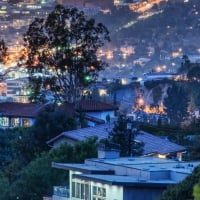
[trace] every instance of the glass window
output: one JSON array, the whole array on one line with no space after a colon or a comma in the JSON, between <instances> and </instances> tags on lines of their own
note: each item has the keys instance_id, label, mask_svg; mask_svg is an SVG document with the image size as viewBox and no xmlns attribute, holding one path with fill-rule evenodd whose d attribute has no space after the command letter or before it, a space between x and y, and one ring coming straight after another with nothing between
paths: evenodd
<instances>
[{"instance_id":1,"label":"glass window","mask_svg":"<svg viewBox=\"0 0 200 200\"><path fill-rule=\"evenodd\" d=\"M102 196L105 197L106 197L106 189L104 188L102 188Z\"/></svg>"},{"instance_id":2,"label":"glass window","mask_svg":"<svg viewBox=\"0 0 200 200\"><path fill-rule=\"evenodd\" d=\"M101 187L93 186L93 190L92 197L93 200L106 200L106 188Z\"/></svg>"},{"instance_id":3,"label":"glass window","mask_svg":"<svg viewBox=\"0 0 200 200\"><path fill-rule=\"evenodd\" d=\"M28 119L23 119L23 126L25 127L29 127L30 125L30 120Z\"/></svg>"},{"instance_id":4,"label":"glass window","mask_svg":"<svg viewBox=\"0 0 200 200\"><path fill-rule=\"evenodd\" d=\"M9 119L6 117L1 117L0 120L0 126L7 126L8 128L9 124Z\"/></svg>"},{"instance_id":5,"label":"glass window","mask_svg":"<svg viewBox=\"0 0 200 200\"><path fill-rule=\"evenodd\" d=\"M76 182L72 182L72 198L86 200L91 200L90 195L90 187L89 183L82 183Z\"/></svg>"},{"instance_id":6,"label":"glass window","mask_svg":"<svg viewBox=\"0 0 200 200\"><path fill-rule=\"evenodd\" d=\"M95 186L93 186L93 195L97 195L97 187Z\"/></svg>"},{"instance_id":7,"label":"glass window","mask_svg":"<svg viewBox=\"0 0 200 200\"><path fill-rule=\"evenodd\" d=\"M20 126L20 122L19 118L12 118L11 121L11 126L14 127L19 127Z\"/></svg>"},{"instance_id":8,"label":"glass window","mask_svg":"<svg viewBox=\"0 0 200 200\"><path fill-rule=\"evenodd\" d=\"M72 182L72 197L75 197L75 182Z\"/></svg>"},{"instance_id":9,"label":"glass window","mask_svg":"<svg viewBox=\"0 0 200 200\"><path fill-rule=\"evenodd\" d=\"M85 197L84 184L81 184L81 199L86 199L83 197Z\"/></svg>"},{"instance_id":10,"label":"glass window","mask_svg":"<svg viewBox=\"0 0 200 200\"><path fill-rule=\"evenodd\" d=\"M76 195L75 196L76 198L80 198L80 183L76 183L76 187L75 191Z\"/></svg>"},{"instance_id":11,"label":"glass window","mask_svg":"<svg viewBox=\"0 0 200 200\"><path fill-rule=\"evenodd\" d=\"M90 199L90 189L88 184L85 184L85 199L88 200Z\"/></svg>"}]
</instances>

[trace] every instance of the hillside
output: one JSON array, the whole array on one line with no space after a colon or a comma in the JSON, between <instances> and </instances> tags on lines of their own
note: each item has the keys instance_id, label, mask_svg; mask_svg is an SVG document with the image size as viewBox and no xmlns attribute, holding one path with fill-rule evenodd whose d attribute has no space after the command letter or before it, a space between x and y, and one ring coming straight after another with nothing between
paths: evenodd
<instances>
[{"instance_id":1,"label":"hillside","mask_svg":"<svg viewBox=\"0 0 200 200\"><path fill-rule=\"evenodd\" d=\"M159 65L166 65L169 72L170 71L175 71L180 67L182 55L186 54L189 55L199 55L199 45L198 41L200 40L200 5L198 0L183 1L175 0L170 0L172 1L164 2L155 6L150 10L141 14L130 11L128 7L113 8L110 15L101 15L97 16L97 20L101 21L109 28L111 35L111 47L119 50L121 46L132 46L135 52L129 55L124 60L115 54L113 59L115 63L119 62L124 63L128 66L132 65L137 67L136 71L140 74L149 71L153 70ZM139 64L134 64L134 61L141 57L150 58L149 62L142 66Z\"/></svg>"}]
</instances>

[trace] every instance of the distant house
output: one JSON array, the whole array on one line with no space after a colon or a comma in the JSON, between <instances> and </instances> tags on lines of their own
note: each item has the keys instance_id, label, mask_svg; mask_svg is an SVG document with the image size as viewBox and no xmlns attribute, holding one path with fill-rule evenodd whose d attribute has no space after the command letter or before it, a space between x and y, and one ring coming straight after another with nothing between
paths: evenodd
<instances>
[{"instance_id":1,"label":"distant house","mask_svg":"<svg viewBox=\"0 0 200 200\"><path fill-rule=\"evenodd\" d=\"M16 102L27 103L29 102L29 97L30 95L28 87L27 88L28 79L26 76L25 78L11 79L7 79L6 81L7 91L6 95L7 99L11 99Z\"/></svg>"},{"instance_id":2,"label":"distant house","mask_svg":"<svg viewBox=\"0 0 200 200\"><path fill-rule=\"evenodd\" d=\"M152 155L163 158L170 157L175 157L180 160L182 159L182 155L186 150L186 148L180 145L178 145L169 141L170 140L160 138L149 133L143 131L139 131L139 132L136 136L135 141L144 143L143 151L143 155L147 156L148 155ZM93 127L83 128L81 129L64 132L55 137L48 141L47 142L48 145L52 147L57 147L66 142L72 145L73 145L78 142L94 136L97 136L99 140L103 139L108 137L108 133L112 130L113 126L113 124L111 124L107 123L107 124L100 125Z\"/></svg>"},{"instance_id":3,"label":"distant house","mask_svg":"<svg viewBox=\"0 0 200 200\"><path fill-rule=\"evenodd\" d=\"M19 127L28 127L33 125L35 121L35 119L39 113L41 111L48 105L46 104L38 104L28 103L8 102L2 102L4 103L0 103L0 127L2 128ZM79 101L74 104L65 103L61 106L58 106L57 109L59 109L63 110L71 117L78 117L82 112L84 115L84 117L87 122L88 126L94 126L98 124L103 124L106 120L106 116L108 115L112 118L113 118L117 109L117 107L113 105L93 100L81 100L83 101Z\"/></svg>"},{"instance_id":4,"label":"distant house","mask_svg":"<svg viewBox=\"0 0 200 200\"><path fill-rule=\"evenodd\" d=\"M60 199L65 200L74 199L78 200L83 199L92 199L125 200L156 200L169 185L174 185L185 179L194 169L200 162L182 162L168 159L164 159L151 156L139 157L120 157L116 149L109 150L107 149L99 149L98 158L86 159L84 163L59 163L53 162L52 167L69 171L69 190L67 191L66 187L54 187L54 192L52 198L54 200Z\"/></svg>"},{"instance_id":5,"label":"distant house","mask_svg":"<svg viewBox=\"0 0 200 200\"><path fill-rule=\"evenodd\" d=\"M150 72L152 73L147 73L143 75L143 80L146 81L152 81L159 80L168 79L172 79L178 76L176 75L178 74L173 73L159 72Z\"/></svg>"},{"instance_id":6,"label":"distant house","mask_svg":"<svg viewBox=\"0 0 200 200\"><path fill-rule=\"evenodd\" d=\"M36 117L41 110L44 109L45 105L39 104L24 103L10 102L2 102L4 103L0 103L0 126L1 128L20 127L28 127L33 125Z\"/></svg>"},{"instance_id":7,"label":"distant house","mask_svg":"<svg viewBox=\"0 0 200 200\"><path fill-rule=\"evenodd\" d=\"M109 118L114 118L115 116L115 114L118 109L118 107L114 105L98 101L94 100L80 100L82 101L78 101L73 105L71 106L74 106L74 110L78 113L84 113L84 114L89 126L94 126L98 124L101 124L106 122L106 117L109 116L111 117Z\"/></svg>"}]
</instances>

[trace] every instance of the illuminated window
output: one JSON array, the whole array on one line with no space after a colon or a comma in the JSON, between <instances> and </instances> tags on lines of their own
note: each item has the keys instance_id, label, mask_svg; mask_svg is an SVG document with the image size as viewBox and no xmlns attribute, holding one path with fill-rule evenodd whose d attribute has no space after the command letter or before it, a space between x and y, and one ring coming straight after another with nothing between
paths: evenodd
<instances>
[{"instance_id":1,"label":"illuminated window","mask_svg":"<svg viewBox=\"0 0 200 200\"><path fill-rule=\"evenodd\" d=\"M4 126L8 127L9 125L9 121L8 117L0 117L0 126Z\"/></svg>"},{"instance_id":2,"label":"illuminated window","mask_svg":"<svg viewBox=\"0 0 200 200\"><path fill-rule=\"evenodd\" d=\"M11 121L11 127L16 127L20 126L20 122L19 118L12 118Z\"/></svg>"},{"instance_id":3,"label":"illuminated window","mask_svg":"<svg viewBox=\"0 0 200 200\"><path fill-rule=\"evenodd\" d=\"M23 121L22 122L24 127L29 127L30 125L30 120L28 119L23 119Z\"/></svg>"}]
</instances>

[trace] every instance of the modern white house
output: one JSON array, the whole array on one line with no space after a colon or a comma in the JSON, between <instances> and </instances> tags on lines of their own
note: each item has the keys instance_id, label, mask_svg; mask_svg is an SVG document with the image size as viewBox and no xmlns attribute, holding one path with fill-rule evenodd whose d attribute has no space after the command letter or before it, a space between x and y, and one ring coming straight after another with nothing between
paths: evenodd
<instances>
[{"instance_id":1,"label":"modern white house","mask_svg":"<svg viewBox=\"0 0 200 200\"><path fill-rule=\"evenodd\" d=\"M188 175L192 173L193 169L200 164L200 162L184 162L150 156L134 157L119 157L119 152L115 149L100 148L98 154L98 158L90 159L86 159L84 163L77 164L73 163L52 163L52 167L69 171L69 191L64 193L61 192L63 188L56 187L55 193L52 198L54 200L79 200L83 199L88 200L154 200L158 198L166 187L177 183L185 179Z\"/></svg>"},{"instance_id":2,"label":"modern white house","mask_svg":"<svg viewBox=\"0 0 200 200\"><path fill-rule=\"evenodd\" d=\"M198 165L200 162L185 163L181 161L182 155L186 150L186 148L180 145L173 143L168 140L158 137L140 130L135 139L139 142L144 142L143 152L143 156L139 157L119 157L119 150L113 146L108 148L104 145L99 147L98 152L98 158L90 159L86 159L84 163L77 164L73 163L52 163L52 167L67 170L69 171L69 188L66 186L55 186L54 191L53 200L82 200L80 199L94 200L155 200L163 191L168 185L177 183L184 179L189 174L193 171L194 167ZM97 136L99 140L108 137L108 133L113 127L113 123L109 123L91 127L64 132L47 142L51 146L55 148L66 142L72 145L78 142L86 139L90 137ZM176 159L166 159L169 157L172 157Z\"/></svg>"}]
</instances>

